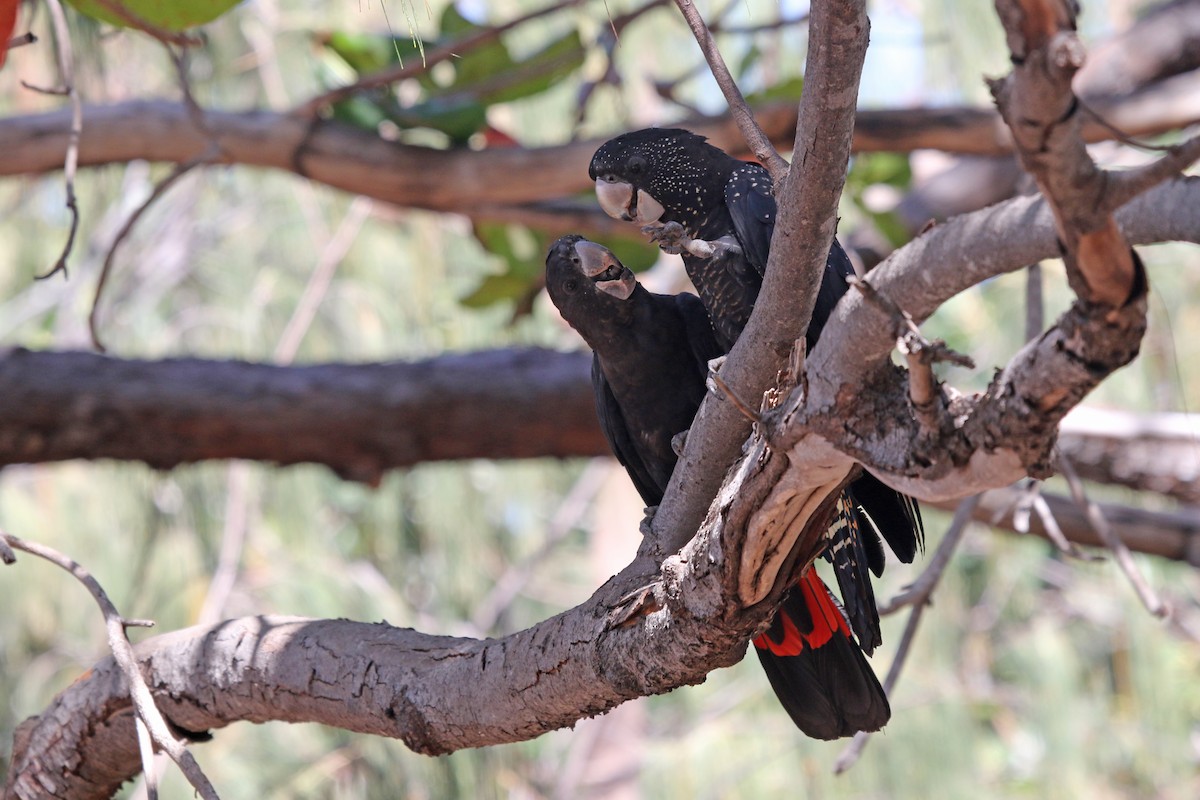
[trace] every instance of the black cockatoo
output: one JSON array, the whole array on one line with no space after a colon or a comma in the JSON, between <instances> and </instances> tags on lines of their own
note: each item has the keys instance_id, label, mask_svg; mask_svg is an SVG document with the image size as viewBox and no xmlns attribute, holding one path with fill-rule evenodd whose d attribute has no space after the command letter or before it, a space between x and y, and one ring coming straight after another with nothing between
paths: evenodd
<instances>
[{"instance_id":1,"label":"black cockatoo","mask_svg":"<svg viewBox=\"0 0 1200 800\"><path fill-rule=\"evenodd\" d=\"M723 350L729 350L747 323L761 287L775 224L776 205L769 173L760 165L735 159L694 133L680 129L644 129L617 136L599 147L588 167L601 205L608 215L640 225L667 250L681 253L686 269L703 302ZM850 623L867 653L880 643L879 619L868 569L879 575L884 567L884 553L875 531L881 533L901 561L910 563L924 539L917 503L864 473L848 490L858 524L860 535L846 536L850 528L841 528L840 539L832 541L826 555L833 562ZM834 240L829 255L806 338L810 351L854 273L846 253Z\"/></svg>"},{"instance_id":2,"label":"black cockatoo","mask_svg":"<svg viewBox=\"0 0 1200 800\"><path fill-rule=\"evenodd\" d=\"M566 236L552 246L547 257L546 288L564 318L594 350L592 374L598 415L607 441L648 506L660 503L677 459L671 439L689 427L706 390L707 362L724 352L714 337L704 306L693 294L665 295L649 293L607 248L577 236ZM852 636L845 617L812 567L788 593L770 628L754 640L758 656L782 705L802 731L815 738L832 739L882 727L891 716L884 691Z\"/></svg>"}]
</instances>

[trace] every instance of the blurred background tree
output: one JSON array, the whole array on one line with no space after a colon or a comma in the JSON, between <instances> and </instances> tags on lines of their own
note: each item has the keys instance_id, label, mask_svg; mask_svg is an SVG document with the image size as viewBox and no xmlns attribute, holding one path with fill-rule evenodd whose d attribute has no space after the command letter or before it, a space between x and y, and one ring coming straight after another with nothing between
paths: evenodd
<instances>
[{"instance_id":1,"label":"blurred background tree","mask_svg":"<svg viewBox=\"0 0 1200 800\"><path fill-rule=\"evenodd\" d=\"M24 5L16 33L33 30L41 41L11 50L0 83L0 207L0 344L43 351L88 349L95 287L121 226L176 165L207 155L151 204L116 252L98 311L97 333L112 357L156 360L183 355L279 364L416 360L490 348L582 346L538 291L545 246L559 234L578 230L609 244L660 289L679 288L679 265L613 229L587 194L588 141L642 125L684 122L733 147L721 97L676 9L662 1L339 4L260 1L239 5L204 27L181 57L189 89L205 119L188 115L171 55L151 36L68 11L76 89L88 105L76 187L81 220L67 274L36 281L59 258L70 222L58 171L65 152L63 100L21 87L58 85L53 31L44 4ZM1065 560L1040 538L1000 536L982 525L970 530L939 591L893 699L894 720L850 772L834 777L830 766L844 745L806 740L791 726L753 663L713 673L705 685L631 703L604 717L526 743L424 758L391 741L308 725L231 726L194 752L225 797L760 797L794 791L809 797L1194 797L1200 790L1200 582L1186 558L1140 558L1140 566L1175 608L1169 625L1150 618L1111 563ZM340 477L325 466L213 461L158 471L132 460L21 464L21 442L1 438L0 527L71 553L99 577L126 616L154 618L160 631L259 612L376 620L436 633L483 636L512 632L583 600L636 549L640 502L593 436L570 459L456 460ZM839 233L869 266L933 218L964 212L1023 190L1018 170L991 129L981 75L1002 73L1008 57L989 2L878 2L862 94L864 110ZM1200 2L1088 4L1081 19L1094 62L1080 77L1081 94L1122 130L1170 144L1200 115ZM13 729L105 653L103 631L79 587L28 558L1 579L0 763L7 764ZM1200 388L1200 284L1196 249L1167 244L1142 250L1154 287L1143 357L1097 390L1089 403L1139 413L1187 412ZM806 47L806 4L747 1L704 8L729 63L777 143L788 150ZM981 387L1022 342L1026 279L1016 273L957 297L927 327L981 365L961 383ZM1133 509L1180 513L1187 537L1196 537L1197 433L1186 434L1162 471L1184 475L1170 498L1114 476L1093 494ZM410 186L354 149L367 140L445 151ZM1107 167L1146 157L1101 129L1095 155ZM1069 301L1060 269L1045 269L1045 307L1053 315ZM889 618L874 666L884 673L901 629ZM918 574L891 564L878 594L887 597ZM486 165L526 156L530 167L495 182ZM405 77L332 98L323 93L401 70ZM930 509L926 524L935 545L947 519ZM259 153L241 145L252 123L265 144ZM191 791L168 769L165 797ZM209 153L204 130L230 149ZM503 419L507 408L482 407L478 414ZM28 134L51 118L53 137ZM312 141L287 138L297 124Z\"/></svg>"}]
</instances>

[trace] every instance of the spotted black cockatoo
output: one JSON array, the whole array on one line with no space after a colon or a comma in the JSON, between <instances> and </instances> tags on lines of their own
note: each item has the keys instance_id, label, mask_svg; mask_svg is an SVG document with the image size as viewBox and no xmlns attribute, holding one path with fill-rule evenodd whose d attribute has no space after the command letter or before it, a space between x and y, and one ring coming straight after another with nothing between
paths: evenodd
<instances>
[{"instance_id":1,"label":"spotted black cockatoo","mask_svg":"<svg viewBox=\"0 0 1200 800\"><path fill-rule=\"evenodd\" d=\"M592 374L598 415L607 441L648 506L660 504L677 459L671 439L689 427L706 390L707 362L723 352L715 339L703 304L692 294L666 295L650 293L605 247L576 236L566 236L552 246L547 257L546 288L565 320L580 333L594 351ZM815 738L830 739L881 728L891 715L884 692L859 647L855 644L844 616L814 568L810 568L788 594L768 630L754 640L758 656L781 703L801 730Z\"/></svg>"},{"instance_id":2,"label":"spotted black cockatoo","mask_svg":"<svg viewBox=\"0 0 1200 800\"><path fill-rule=\"evenodd\" d=\"M679 253L707 311L722 348L728 352L748 321L762 284L777 212L770 176L760 164L738 161L693 132L680 129L645 129L617 136L599 147L588 167L601 205L609 216L639 224L667 250ZM917 503L865 473L848 489L859 522L860 535L849 536L845 527L839 529L839 539L831 541L825 555L833 562L850 622L867 654L880 643L879 619L868 569L879 576L884 566L884 553L875 531L881 533L901 561L910 563L924 539ZM835 239L828 256L806 340L810 351L847 285L845 279L855 273L847 256Z\"/></svg>"}]
</instances>

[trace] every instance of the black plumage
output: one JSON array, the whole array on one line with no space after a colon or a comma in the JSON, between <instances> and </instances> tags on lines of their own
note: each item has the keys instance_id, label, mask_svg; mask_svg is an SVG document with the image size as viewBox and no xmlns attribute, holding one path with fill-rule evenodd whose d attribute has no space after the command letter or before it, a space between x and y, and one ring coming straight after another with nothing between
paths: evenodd
<instances>
[{"instance_id":1,"label":"black plumage","mask_svg":"<svg viewBox=\"0 0 1200 800\"><path fill-rule=\"evenodd\" d=\"M647 506L660 503L678 457L672 447L672 437L688 429L704 395L708 360L722 353L700 300L692 294L664 295L648 292L608 249L577 236L566 236L552 246L547 257L546 288L564 318L593 347L593 384L598 415L609 445L630 476ZM779 700L802 731L816 738L835 738L882 727L891 715L886 696L853 638L841 611L814 569L809 569L798 585L789 591L769 630L755 639L756 650Z\"/></svg>"},{"instance_id":2,"label":"black plumage","mask_svg":"<svg viewBox=\"0 0 1200 800\"><path fill-rule=\"evenodd\" d=\"M681 253L687 271L709 315L720 345L727 352L745 327L761 289L776 218L776 205L769 175L761 165L739 161L706 142L703 137L683 129L645 129L617 136L599 147L588 168L602 206L610 216L638 223L668 250ZM862 647L868 654L880 643L879 620L868 570L880 574L885 559L875 531L883 535L897 556L908 563L923 544L923 529L917 503L865 474L847 490L859 525L837 529L825 553L833 563L848 616ZM831 247L806 338L811 350L847 286L846 278L855 274L847 255L835 239Z\"/></svg>"}]
</instances>

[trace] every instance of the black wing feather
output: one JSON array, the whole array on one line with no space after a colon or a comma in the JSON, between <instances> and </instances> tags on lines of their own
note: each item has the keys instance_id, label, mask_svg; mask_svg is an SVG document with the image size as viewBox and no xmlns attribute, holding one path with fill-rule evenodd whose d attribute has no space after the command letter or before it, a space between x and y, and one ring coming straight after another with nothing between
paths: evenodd
<instances>
[{"instance_id":1,"label":"black wing feather","mask_svg":"<svg viewBox=\"0 0 1200 800\"><path fill-rule=\"evenodd\" d=\"M626 470L643 500L649 506L658 505L662 498L663 491L650 468L639 453L619 404L611 390L601 367L598 356L593 355L592 378L597 413L602 430L611 450L619 462Z\"/></svg>"},{"instance_id":2,"label":"black wing feather","mask_svg":"<svg viewBox=\"0 0 1200 800\"><path fill-rule=\"evenodd\" d=\"M717 341L711 322L702 302L697 296L689 293L682 293L675 296L677 308L684 321L691 353L702 381L707 381L708 362L724 354L723 350Z\"/></svg>"},{"instance_id":3,"label":"black wing feather","mask_svg":"<svg viewBox=\"0 0 1200 800\"><path fill-rule=\"evenodd\" d=\"M777 207L769 174L761 165L747 162L736 167L725 187L725 203L732 220L735 234L743 249L745 260L757 271L759 278L764 274L776 217Z\"/></svg>"},{"instance_id":4,"label":"black wing feather","mask_svg":"<svg viewBox=\"0 0 1200 800\"><path fill-rule=\"evenodd\" d=\"M919 550L924 550L924 530L919 508L915 500L890 488L869 473L865 473L854 481L850 489L854 502L862 508L870 518L872 525L886 541L899 560L910 564Z\"/></svg>"}]
</instances>

